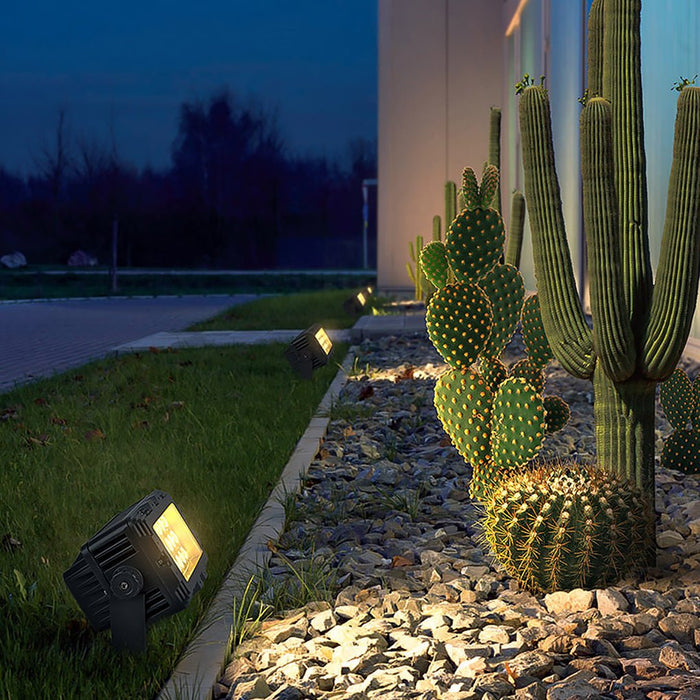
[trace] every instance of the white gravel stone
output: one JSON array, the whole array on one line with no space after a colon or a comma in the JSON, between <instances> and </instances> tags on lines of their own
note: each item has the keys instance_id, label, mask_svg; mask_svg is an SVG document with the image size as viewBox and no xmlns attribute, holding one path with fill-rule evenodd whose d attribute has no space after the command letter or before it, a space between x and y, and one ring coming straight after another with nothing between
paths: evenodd
<instances>
[{"instance_id":1,"label":"white gravel stone","mask_svg":"<svg viewBox=\"0 0 700 700\"><path fill-rule=\"evenodd\" d=\"M337 572L334 600L313 603L278 620L265 621L261 635L243 644L217 686L217 700L250 691L277 700L489 700L502 697L526 700L566 700L577 698L689 700L700 683L700 539L700 477L657 469L657 508L661 514L656 568L601 590L560 591L543 597L521 590L485 550L479 536L480 510L467 495L468 465L446 441L432 404L432 384L445 367L425 338L367 341L360 349L360 366L379 367L377 376L349 378L334 412L324 444L307 472L297 504L300 520L288 524L276 547L301 572L312 561L326 560L330 583ZM590 383L567 376L555 362L547 368L547 392L562 395L570 404L573 418L565 429L547 437L541 453L544 458L575 451L581 459L590 458L595 445ZM275 578L290 573L288 563L274 553L269 567ZM522 342L515 340L507 362L522 357ZM669 429L661 412L657 418L660 441Z\"/></svg>"}]
</instances>

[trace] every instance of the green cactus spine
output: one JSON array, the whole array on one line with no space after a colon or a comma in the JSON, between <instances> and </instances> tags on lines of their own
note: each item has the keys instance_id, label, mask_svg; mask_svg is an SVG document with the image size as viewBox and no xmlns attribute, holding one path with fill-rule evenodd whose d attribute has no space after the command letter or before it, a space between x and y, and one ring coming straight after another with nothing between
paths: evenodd
<instances>
[{"instance_id":1,"label":"green cactus spine","mask_svg":"<svg viewBox=\"0 0 700 700\"><path fill-rule=\"evenodd\" d=\"M647 229L647 204L642 114L639 25L641 0L594 0L589 17L589 99L581 115L581 152L585 225L589 263L593 331L588 328L578 299L564 225L552 143L551 120L547 92L540 86L525 87L520 104L525 182L542 319L552 351L564 368L577 377L593 378L598 466L631 479L651 501L654 487L654 385L671 374L679 358L687 338L695 306L700 266L700 117L700 89L688 85L679 95L667 211L655 284L652 280Z\"/></svg>"},{"instance_id":2,"label":"green cactus spine","mask_svg":"<svg viewBox=\"0 0 700 700\"><path fill-rule=\"evenodd\" d=\"M499 483L485 503L484 538L507 572L529 590L540 593L577 588L603 588L613 583L636 566L654 539L654 516L649 503L634 485L618 476L592 467L569 463L550 463L542 466L514 473Z\"/></svg>"}]
</instances>

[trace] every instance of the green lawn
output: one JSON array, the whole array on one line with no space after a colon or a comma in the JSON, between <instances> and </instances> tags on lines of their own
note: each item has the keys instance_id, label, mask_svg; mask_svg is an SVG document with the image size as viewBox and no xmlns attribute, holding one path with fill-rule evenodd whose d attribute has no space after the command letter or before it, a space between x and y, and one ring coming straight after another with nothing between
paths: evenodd
<instances>
[{"instance_id":1,"label":"green lawn","mask_svg":"<svg viewBox=\"0 0 700 700\"><path fill-rule=\"evenodd\" d=\"M374 283L374 274L351 275L340 273L321 274L254 274L228 275L220 274L204 275L175 273L169 274L119 274L117 295L169 295L251 293L284 293L344 287L361 288ZM112 296L110 275L106 269L97 275L83 275L72 271L60 270L66 274L48 274L50 268L35 268L37 269L14 271L0 268L0 299L27 299L95 296Z\"/></svg>"},{"instance_id":2,"label":"green lawn","mask_svg":"<svg viewBox=\"0 0 700 700\"><path fill-rule=\"evenodd\" d=\"M343 303L350 297L358 292L359 287L344 289L326 290L282 296L264 297L249 303L230 308L212 319L193 325L189 330L201 331L236 330L256 330L273 328L286 329L304 329L317 322L329 329L338 329L352 327L357 319L357 315L348 314L343 308ZM365 305L364 313L371 313L372 301Z\"/></svg>"},{"instance_id":3,"label":"green lawn","mask_svg":"<svg viewBox=\"0 0 700 700\"><path fill-rule=\"evenodd\" d=\"M0 395L0 699L49 698L54 700L84 698L151 699L168 678L187 640L221 583L247 533L337 369L347 347L336 346L332 360L308 382L295 378L283 356L283 344L144 353L107 360ZM62 573L73 562L83 544L114 515L158 487L170 494L201 541L209 558L208 580L185 611L155 624L149 631L148 652L139 657L112 650L108 632L94 634L63 582Z\"/></svg>"}]
</instances>

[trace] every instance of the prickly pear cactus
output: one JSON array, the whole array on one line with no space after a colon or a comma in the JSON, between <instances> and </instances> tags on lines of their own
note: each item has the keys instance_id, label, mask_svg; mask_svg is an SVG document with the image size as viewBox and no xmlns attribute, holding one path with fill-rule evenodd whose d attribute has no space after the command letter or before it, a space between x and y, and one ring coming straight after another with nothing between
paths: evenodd
<instances>
[{"instance_id":1,"label":"prickly pear cactus","mask_svg":"<svg viewBox=\"0 0 700 700\"><path fill-rule=\"evenodd\" d=\"M419 260L424 274L430 283L437 289L444 287L448 281L448 262L444 244L438 240L434 240L427 244L421 251Z\"/></svg>"},{"instance_id":2,"label":"prickly pear cactus","mask_svg":"<svg viewBox=\"0 0 700 700\"><path fill-rule=\"evenodd\" d=\"M521 322L522 336L530 362L536 367L543 368L553 357L545 332L541 315L538 295L534 294L528 297L523 304Z\"/></svg>"},{"instance_id":3,"label":"prickly pear cactus","mask_svg":"<svg viewBox=\"0 0 700 700\"><path fill-rule=\"evenodd\" d=\"M525 358L515 363L510 369L510 376L525 379L539 394L544 390L545 379L543 370L533 364L529 358Z\"/></svg>"},{"instance_id":4,"label":"prickly pear cactus","mask_svg":"<svg viewBox=\"0 0 700 700\"><path fill-rule=\"evenodd\" d=\"M500 482L485 503L484 537L494 554L509 574L530 591L541 593L578 588L603 588L617 581L644 559L644 549L654 538L654 516L652 508L638 488L623 478L594 467L568 463L549 463L529 470L515 472Z\"/></svg>"},{"instance_id":5,"label":"prickly pear cactus","mask_svg":"<svg viewBox=\"0 0 700 700\"><path fill-rule=\"evenodd\" d=\"M496 358L500 356L515 331L519 318L524 296L524 285L522 277L516 268L505 264L496 264L491 271L484 275L479 281L479 285L491 302L492 318L498 320L492 324L491 334L482 352L484 356Z\"/></svg>"},{"instance_id":6,"label":"prickly pear cactus","mask_svg":"<svg viewBox=\"0 0 700 700\"><path fill-rule=\"evenodd\" d=\"M660 457L660 466L690 474L700 473L700 422L699 418L700 406L700 385L697 378L692 382L684 370L676 368L669 378L660 384L659 397L664 413L674 429L665 442Z\"/></svg>"},{"instance_id":7,"label":"prickly pear cactus","mask_svg":"<svg viewBox=\"0 0 700 700\"><path fill-rule=\"evenodd\" d=\"M422 250L421 261L424 274L437 288L426 309L426 324L429 337L451 368L436 383L434 401L442 425L459 452L472 467L471 496L482 501L505 472L523 465L537 455L548 427L566 423L561 405L557 419L547 422L545 405L541 395L544 384L543 368L550 357L546 337L534 325L532 345L537 353L536 365L525 360L508 376L508 371L499 358L523 317L524 283L516 267L499 262L503 246L503 227L500 214L489 206L498 188L498 170L492 166L487 166L480 186L471 168L464 170L461 200L466 206L448 229L445 243L431 243ZM538 306L528 317L538 318ZM451 276L459 281L449 283Z\"/></svg>"},{"instance_id":8,"label":"prickly pear cactus","mask_svg":"<svg viewBox=\"0 0 700 700\"><path fill-rule=\"evenodd\" d=\"M684 370L676 368L669 378L660 384L659 396L662 407L668 420L675 430L684 430L693 419L696 411L696 398L692 382Z\"/></svg>"},{"instance_id":9,"label":"prickly pear cactus","mask_svg":"<svg viewBox=\"0 0 700 700\"><path fill-rule=\"evenodd\" d=\"M550 395L543 398L543 402L545 413L546 433L552 433L557 431L565 426L569 419L570 415L570 410L568 404L559 397Z\"/></svg>"},{"instance_id":10,"label":"prickly pear cactus","mask_svg":"<svg viewBox=\"0 0 700 700\"><path fill-rule=\"evenodd\" d=\"M495 465L503 470L513 469L523 465L535 457L542 445L545 429L545 410L541 397L524 378L508 378L500 386L494 397L491 436L492 459Z\"/></svg>"},{"instance_id":11,"label":"prickly pear cactus","mask_svg":"<svg viewBox=\"0 0 700 700\"><path fill-rule=\"evenodd\" d=\"M431 298L426 313L426 327L430 339L447 363L456 368L461 367L467 368L474 363L486 344L491 331L492 317L489 299L478 285L467 283L455 283L439 288Z\"/></svg>"},{"instance_id":12,"label":"prickly pear cactus","mask_svg":"<svg viewBox=\"0 0 700 700\"><path fill-rule=\"evenodd\" d=\"M482 356L479 365L478 370L492 394L497 390L499 386L508 376L508 371L506 367L500 359L488 356Z\"/></svg>"},{"instance_id":13,"label":"prickly pear cactus","mask_svg":"<svg viewBox=\"0 0 700 700\"><path fill-rule=\"evenodd\" d=\"M468 463L479 463L490 455L491 415L493 395L486 382L474 371L450 369L441 375L436 382L435 395L435 404L438 416L445 430L458 451Z\"/></svg>"}]
</instances>

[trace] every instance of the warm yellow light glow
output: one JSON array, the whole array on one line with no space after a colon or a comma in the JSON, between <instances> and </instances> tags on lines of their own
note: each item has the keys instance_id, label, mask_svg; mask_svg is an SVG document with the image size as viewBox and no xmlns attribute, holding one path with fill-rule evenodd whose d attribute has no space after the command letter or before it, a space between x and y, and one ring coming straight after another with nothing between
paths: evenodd
<instances>
[{"instance_id":1,"label":"warm yellow light glow","mask_svg":"<svg viewBox=\"0 0 700 700\"><path fill-rule=\"evenodd\" d=\"M366 299L363 293L361 292L357 294L357 298L361 305L364 306L366 302Z\"/></svg>"},{"instance_id":2,"label":"warm yellow light glow","mask_svg":"<svg viewBox=\"0 0 700 700\"><path fill-rule=\"evenodd\" d=\"M511 35L520 24L520 19L528 0L520 0L519 4L516 10L506 31L505 36L507 37Z\"/></svg>"},{"instance_id":3,"label":"warm yellow light glow","mask_svg":"<svg viewBox=\"0 0 700 700\"><path fill-rule=\"evenodd\" d=\"M315 338L319 343L326 355L329 355L332 348L332 343L329 337L323 328L320 328L315 334Z\"/></svg>"},{"instance_id":4,"label":"warm yellow light glow","mask_svg":"<svg viewBox=\"0 0 700 700\"><path fill-rule=\"evenodd\" d=\"M367 293L370 295L374 294L373 293L373 289L371 286L367 288Z\"/></svg>"},{"instance_id":5,"label":"warm yellow light glow","mask_svg":"<svg viewBox=\"0 0 700 700\"><path fill-rule=\"evenodd\" d=\"M189 580L202 554L202 550L188 527L174 503L171 503L156 521L153 526L154 531L163 544L185 579Z\"/></svg>"}]
</instances>

